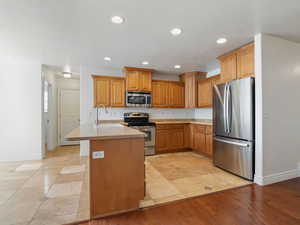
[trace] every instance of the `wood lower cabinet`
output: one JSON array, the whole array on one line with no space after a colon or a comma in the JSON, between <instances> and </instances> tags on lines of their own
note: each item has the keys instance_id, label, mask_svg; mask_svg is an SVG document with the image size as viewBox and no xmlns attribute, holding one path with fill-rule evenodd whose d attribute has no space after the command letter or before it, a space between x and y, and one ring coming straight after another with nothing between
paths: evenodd
<instances>
[{"instance_id":1,"label":"wood lower cabinet","mask_svg":"<svg viewBox=\"0 0 300 225\"><path fill-rule=\"evenodd\" d=\"M189 124L157 124L156 127L156 153L163 153L183 149L193 149L196 153L204 154L211 157L213 153L212 148L212 126L207 125Z\"/></svg>"},{"instance_id":2,"label":"wood lower cabinet","mask_svg":"<svg viewBox=\"0 0 300 225\"><path fill-rule=\"evenodd\" d=\"M184 125L179 125L165 124L163 125L157 125L156 128L156 151L157 153L166 152L173 150L184 149L185 147Z\"/></svg>"},{"instance_id":3,"label":"wood lower cabinet","mask_svg":"<svg viewBox=\"0 0 300 225\"><path fill-rule=\"evenodd\" d=\"M204 125L190 124L190 133L191 131L190 140L190 148L194 150L194 151L198 153L208 155L206 156L212 157L213 151L212 126Z\"/></svg>"},{"instance_id":4,"label":"wood lower cabinet","mask_svg":"<svg viewBox=\"0 0 300 225\"><path fill-rule=\"evenodd\" d=\"M156 80L152 81L152 107L155 108L184 108L184 84L183 82L167 81Z\"/></svg>"},{"instance_id":5,"label":"wood lower cabinet","mask_svg":"<svg viewBox=\"0 0 300 225\"><path fill-rule=\"evenodd\" d=\"M125 80L124 78L114 77L104 76L92 75L94 84L94 107L104 106L111 107L124 107L125 105Z\"/></svg>"}]
</instances>

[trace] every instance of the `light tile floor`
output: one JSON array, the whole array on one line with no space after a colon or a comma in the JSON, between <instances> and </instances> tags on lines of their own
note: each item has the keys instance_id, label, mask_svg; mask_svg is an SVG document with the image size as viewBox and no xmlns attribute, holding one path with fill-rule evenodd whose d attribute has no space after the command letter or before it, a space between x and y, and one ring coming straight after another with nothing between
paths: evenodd
<instances>
[{"instance_id":1,"label":"light tile floor","mask_svg":"<svg viewBox=\"0 0 300 225\"><path fill-rule=\"evenodd\" d=\"M213 166L211 159L192 152L185 152L183 153L173 153L146 157L146 197L140 204L141 207L147 207L159 204L173 201L195 196L198 196L214 192L250 184L251 182L248 181L233 175Z\"/></svg>"},{"instance_id":2,"label":"light tile floor","mask_svg":"<svg viewBox=\"0 0 300 225\"><path fill-rule=\"evenodd\" d=\"M53 151L48 151L46 159L42 160L18 162L0 163L0 225L59 225L67 223L89 219L89 202L88 157L79 157L79 146L67 146L58 148Z\"/></svg>"}]
</instances>

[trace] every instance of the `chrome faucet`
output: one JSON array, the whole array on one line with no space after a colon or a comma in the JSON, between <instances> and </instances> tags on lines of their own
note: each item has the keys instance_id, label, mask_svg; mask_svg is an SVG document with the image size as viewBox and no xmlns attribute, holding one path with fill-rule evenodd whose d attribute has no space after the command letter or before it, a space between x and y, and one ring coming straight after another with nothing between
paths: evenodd
<instances>
[{"instance_id":1,"label":"chrome faucet","mask_svg":"<svg viewBox=\"0 0 300 225\"><path fill-rule=\"evenodd\" d=\"M104 108L106 115L108 112L107 107L103 104L99 104L96 108L96 114L97 112L96 119L96 126L100 125L99 112L99 110L102 106Z\"/></svg>"}]
</instances>

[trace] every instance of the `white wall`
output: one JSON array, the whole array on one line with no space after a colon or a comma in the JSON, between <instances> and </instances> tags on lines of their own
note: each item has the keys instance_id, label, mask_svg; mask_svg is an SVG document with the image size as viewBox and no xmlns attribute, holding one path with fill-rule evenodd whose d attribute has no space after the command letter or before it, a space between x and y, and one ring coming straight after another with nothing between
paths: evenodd
<instances>
[{"instance_id":1,"label":"white wall","mask_svg":"<svg viewBox=\"0 0 300 225\"><path fill-rule=\"evenodd\" d=\"M257 124L257 157L262 163L260 168L256 168L257 173L255 176L256 182L262 184L267 184L276 182L299 176L300 151L299 149L300 143L299 133L300 123L299 114L300 116L300 106L299 102L300 96L299 86L300 82L300 44L292 42L268 35L257 35L255 40L257 45L256 62L256 71L258 75L256 83L262 91L257 98L258 102L257 121L262 124ZM262 130L261 134L258 129Z\"/></svg>"},{"instance_id":2,"label":"white wall","mask_svg":"<svg viewBox=\"0 0 300 225\"><path fill-rule=\"evenodd\" d=\"M0 161L35 159L40 159L42 155L41 147L42 149L42 129L41 98L42 94L41 90L42 86L41 73L41 65L39 62L31 61L18 61L14 60L12 61L2 62L0 65L0 100L1 104L0 117L0 122L1 126L0 133L1 146L0 157Z\"/></svg>"}]
</instances>

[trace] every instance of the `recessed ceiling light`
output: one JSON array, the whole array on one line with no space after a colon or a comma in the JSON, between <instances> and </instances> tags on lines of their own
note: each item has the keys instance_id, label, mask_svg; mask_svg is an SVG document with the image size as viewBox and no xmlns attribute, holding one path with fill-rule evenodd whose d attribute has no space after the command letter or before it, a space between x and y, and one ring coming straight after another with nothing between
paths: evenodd
<instances>
[{"instance_id":1,"label":"recessed ceiling light","mask_svg":"<svg viewBox=\"0 0 300 225\"><path fill-rule=\"evenodd\" d=\"M172 28L174 29L170 29L172 30L170 31L173 36L177 36L181 34L182 32L183 31L179 28Z\"/></svg>"},{"instance_id":2,"label":"recessed ceiling light","mask_svg":"<svg viewBox=\"0 0 300 225\"><path fill-rule=\"evenodd\" d=\"M219 44L223 44L227 42L227 39L225 38L220 38L216 41L218 45Z\"/></svg>"},{"instance_id":3,"label":"recessed ceiling light","mask_svg":"<svg viewBox=\"0 0 300 225\"><path fill-rule=\"evenodd\" d=\"M148 65L150 63L147 61L143 61L142 64L144 65Z\"/></svg>"},{"instance_id":4,"label":"recessed ceiling light","mask_svg":"<svg viewBox=\"0 0 300 225\"><path fill-rule=\"evenodd\" d=\"M109 57L104 57L104 60L107 61L111 61L111 58Z\"/></svg>"},{"instance_id":5,"label":"recessed ceiling light","mask_svg":"<svg viewBox=\"0 0 300 225\"><path fill-rule=\"evenodd\" d=\"M72 74L73 73L63 72L64 79L65 78L71 78Z\"/></svg>"},{"instance_id":6,"label":"recessed ceiling light","mask_svg":"<svg viewBox=\"0 0 300 225\"><path fill-rule=\"evenodd\" d=\"M111 17L111 19L112 23L118 24L122 24L124 22L124 18L120 16L115 16Z\"/></svg>"},{"instance_id":7,"label":"recessed ceiling light","mask_svg":"<svg viewBox=\"0 0 300 225\"><path fill-rule=\"evenodd\" d=\"M174 68L176 69L180 69L182 67L179 65L175 65Z\"/></svg>"}]
</instances>

